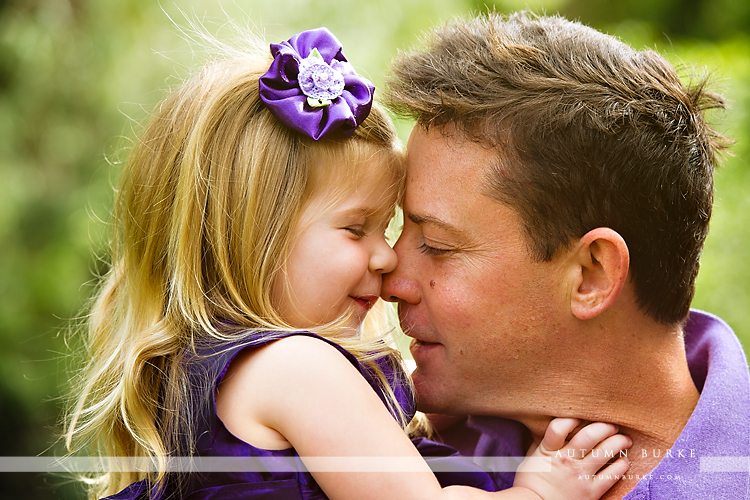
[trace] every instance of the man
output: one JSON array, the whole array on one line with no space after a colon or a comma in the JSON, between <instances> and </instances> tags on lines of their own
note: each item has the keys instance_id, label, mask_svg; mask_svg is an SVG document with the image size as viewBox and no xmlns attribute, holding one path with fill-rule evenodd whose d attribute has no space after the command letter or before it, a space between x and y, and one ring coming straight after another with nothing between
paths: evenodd
<instances>
[{"instance_id":1,"label":"man","mask_svg":"<svg viewBox=\"0 0 750 500\"><path fill-rule=\"evenodd\" d=\"M452 23L432 33L425 49L403 55L395 62L388 101L396 112L418 119L407 146L408 165L403 232L395 247L400 264L384 281L383 297L398 302L403 329L413 338L411 350L418 367L413 375L420 409L426 412L503 417L520 422L538 440L553 416L616 423L633 441L630 472L607 494L606 498L745 498L750 490L746 459L750 454L750 383L744 351L727 325L715 317L689 309L713 202L713 172L717 154L728 142L705 123L704 109L724 107L721 98L705 89L704 81L686 88L668 62L652 51L638 52L609 36L568 20L517 14L507 19L494 15ZM519 430L508 425L494 437L509 446L493 449L521 455ZM736 457L720 463L715 457Z\"/></svg>"}]
</instances>

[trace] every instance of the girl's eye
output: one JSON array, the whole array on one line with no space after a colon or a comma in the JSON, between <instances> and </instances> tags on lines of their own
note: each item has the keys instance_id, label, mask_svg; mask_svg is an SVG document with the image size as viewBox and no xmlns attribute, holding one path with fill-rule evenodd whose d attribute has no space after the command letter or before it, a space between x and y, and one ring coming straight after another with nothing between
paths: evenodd
<instances>
[{"instance_id":1,"label":"girl's eye","mask_svg":"<svg viewBox=\"0 0 750 500\"><path fill-rule=\"evenodd\" d=\"M366 234L362 226L351 226L343 228L347 231L360 238L364 237Z\"/></svg>"},{"instance_id":2,"label":"girl's eye","mask_svg":"<svg viewBox=\"0 0 750 500\"><path fill-rule=\"evenodd\" d=\"M453 251L449 249L442 249L429 246L423 242L421 246L419 247L419 251L425 254L434 256L438 256L445 255Z\"/></svg>"}]
</instances>

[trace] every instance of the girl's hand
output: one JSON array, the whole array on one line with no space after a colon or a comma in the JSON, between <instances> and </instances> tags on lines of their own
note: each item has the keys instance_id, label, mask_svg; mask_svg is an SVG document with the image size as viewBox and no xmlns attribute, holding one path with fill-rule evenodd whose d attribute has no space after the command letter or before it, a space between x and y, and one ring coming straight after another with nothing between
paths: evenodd
<instances>
[{"instance_id":1,"label":"girl's hand","mask_svg":"<svg viewBox=\"0 0 750 500\"><path fill-rule=\"evenodd\" d=\"M618 433L618 427L612 424L597 422L584 427L567 442L567 437L580 423L578 419L559 418L551 421L541 442L530 449L526 459L520 464L515 477L514 486L524 487L533 491L544 500L567 499L587 500L599 498L612 487L629 468L629 462L626 456L620 456L620 452L632 446L631 438ZM537 472L540 460L551 461L551 472Z\"/></svg>"}]
</instances>

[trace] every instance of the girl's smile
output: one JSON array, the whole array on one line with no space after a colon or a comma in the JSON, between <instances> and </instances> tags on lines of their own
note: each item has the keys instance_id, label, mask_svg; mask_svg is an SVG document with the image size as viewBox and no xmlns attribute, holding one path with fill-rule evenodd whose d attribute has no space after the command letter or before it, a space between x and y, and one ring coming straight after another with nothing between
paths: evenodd
<instances>
[{"instance_id":1,"label":"girl's smile","mask_svg":"<svg viewBox=\"0 0 750 500\"><path fill-rule=\"evenodd\" d=\"M274 304L281 316L290 326L304 329L332 322L351 314L348 325L355 328L361 324L367 313L379 298L382 276L395 268L397 260L395 252L385 240L385 229L393 214L394 198L393 180L387 175L374 175L358 185L354 191L340 199L332 197L332 189L324 189L309 201L292 233L291 248L284 272L280 273L273 287ZM375 173L383 170L375 163L370 170Z\"/></svg>"}]
</instances>

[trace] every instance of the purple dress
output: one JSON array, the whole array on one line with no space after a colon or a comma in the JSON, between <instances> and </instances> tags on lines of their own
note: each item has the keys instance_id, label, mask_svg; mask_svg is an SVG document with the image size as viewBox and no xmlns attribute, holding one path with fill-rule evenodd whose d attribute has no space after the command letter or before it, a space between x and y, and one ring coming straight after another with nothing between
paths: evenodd
<instances>
[{"instance_id":1,"label":"purple dress","mask_svg":"<svg viewBox=\"0 0 750 500\"><path fill-rule=\"evenodd\" d=\"M253 349L287 336L302 335L313 337L332 345L355 366L384 402L385 396L367 367L359 363L353 355L337 344L310 332L295 332L279 334L275 332L267 335L256 334L234 345L198 351L203 356L190 360L189 371L193 388L207 387L211 394L203 394L199 388L194 391L194 400L206 403L197 416L198 427L194 435L198 436L196 446L198 458L215 457L251 457L262 459L255 463L273 464L277 461L288 466L276 467L250 467L251 471L219 471L215 472L181 473L179 490L175 487L177 483L175 474L170 474L165 488L158 491L155 487L151 498L157 500L182 499L186 500L285 499L323 499L327 498L310 473L306 471L299 456L293 448L281 450L267 450L254 447L231 434L216 414L215 392L233 359L244 349ZM444 486L458 484L473 486L489 491L495 491L499 488L488 474L459 456L455 449L421 438L411 440L429 463L433 461L439 468L450 472L435 472L439 482ZM383 357L378 363L404 412L411 417L415 411L414 396L405 380L406 375L399 365ZM149 483L142 479L107 499L112 500L145 500L149 498Z\"/></svg>"}]
</instances>

